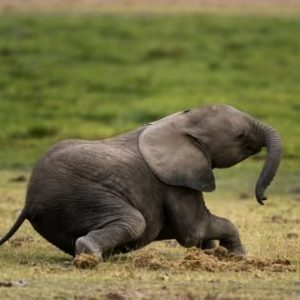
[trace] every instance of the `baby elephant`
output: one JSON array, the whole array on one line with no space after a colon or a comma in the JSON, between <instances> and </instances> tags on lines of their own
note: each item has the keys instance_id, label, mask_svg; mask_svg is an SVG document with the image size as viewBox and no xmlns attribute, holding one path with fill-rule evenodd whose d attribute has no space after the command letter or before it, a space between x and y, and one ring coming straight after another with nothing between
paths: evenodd
<instances>
[{"instance_id":1,"label":"baby elephant","mask_svg":"<svg viewBox=\"0 0 300 300\"><path fill-rule=\"evenodd\" d=\"M157 240L176 239L182 246L206 248L211 247L214 240L219 240L220 245L237 254L243 254L244 250L237 229L229 220L215 216L209 212L204 203L202 192L209 192L215 189L213 169L230 167L259 152L263 146L267 148L266 160L256 185L256 198L261 205L265 199L264 191L273 179L281 159L282 147L280 138L275 130L233 107L225 105L209 105L174 114L125 134L101 141L73 140L62 141L51 148L38 162L34 168L28 188L25 205L15 224L0 242L1 245L12 236L26 219L30 221L35 230L51 243L71 255L86 253L94 254L100 259L112 254L134 250Z\"/></svg>"}]
</instances>

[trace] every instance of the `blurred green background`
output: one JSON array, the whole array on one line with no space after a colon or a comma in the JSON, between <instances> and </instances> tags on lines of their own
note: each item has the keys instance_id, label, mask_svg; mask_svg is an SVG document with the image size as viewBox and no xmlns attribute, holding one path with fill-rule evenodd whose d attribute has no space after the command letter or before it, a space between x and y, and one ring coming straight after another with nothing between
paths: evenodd
<instances>
[{"instance_id":1,"label":"blurred green background","mask_svg":"<svg viewBox=\"0 0 300 300\"><path fill-rule=\"evenodd\" d=\"M0 20L0 168L31 168L34 163L51 144L67 138L103 139L135 128L143 124L180 110L209 103L226 103L246 112L275 127L284 137L284 163L276 186L277 192L292 192L300 188L298 183L300 158L300 98L300 19L293 17L267 17L250 15L194 14L85 14L80 15L56 14L30 14L2 14ZM229 170L219 171L228 176L220 175L219 184L227 185L231 174L239 174L243 189L253 189L254 182L262 165L263 152L256 158Z\"/></svg>"}]
</instances>

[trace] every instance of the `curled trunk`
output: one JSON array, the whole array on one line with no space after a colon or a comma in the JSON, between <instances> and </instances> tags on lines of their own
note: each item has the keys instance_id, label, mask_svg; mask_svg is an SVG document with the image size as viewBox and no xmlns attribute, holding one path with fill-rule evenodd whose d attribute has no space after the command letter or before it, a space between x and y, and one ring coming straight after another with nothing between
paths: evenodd
<instances>
[{"instance_id":1,"label":"curled trunk","mask_svg":"<svg viewBox=\"0 0 300 300\"><path fill-rule=\"evenodd\" d=\"M266 160L256 185L256 199L261 205L265 204L262 202L268 198L264 194L266 189L274 177L280 163L282 154L282 144L281 139L278 133L272 128L264 124L258 124L258 128L262 138L264 146L267 148L267 153Z\"/></svg>"}]
</instances>

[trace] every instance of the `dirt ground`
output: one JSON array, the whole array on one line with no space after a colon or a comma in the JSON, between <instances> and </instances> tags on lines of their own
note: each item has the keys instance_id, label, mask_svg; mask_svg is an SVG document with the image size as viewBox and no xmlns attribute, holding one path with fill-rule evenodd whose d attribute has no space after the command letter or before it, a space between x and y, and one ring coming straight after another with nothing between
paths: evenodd
<instances>
[{"instance_id":1,"label":"dirt ground","mask_svg":"<svg viewBox=\"0 0 300 300\"><path fill-rule=\"evenodd\" d=\"M159 10L166 11L189 11L202 10L206 11L213 10L238 11L242 10L249 11L253 10L257 12L266 13L279 12L283 13L287 12L292 13L299 12L300 8L300 0L151 0L153 1L147 0L50 0L0 0L0 11L4 12L23 11L56 11L65 10L73 12L90 11L111 11L118 10L133 11L137 10L155 11Z\"/></svg>"},{"instance_id":2,"label":"dirt ground","mask_svg":"<svg viewBox=\"0 0 300 300\"><path fill-rule=\"evenodd\" d=\"M220 246L216 248L202 251L195 248L187 249L184 256L171 263L162 258L156 250L140 250L133 260L134 267L141 268L147 268L155 270L163 268L186 270L199 270L211 272L215 272L219 271L224 272L228 271L241 272L270 271L268 272L296 272L296 267L287 259L278 258L274 259L260 259L249 256L242 256L231 254L224 248ZM81 269L90 269L96 267L98 262L95 256L86 254L82 254L74 258L74 266Z\"/></svg>"},{"instance_id":3,"label":"dirt ground","mask_svg":"<svg viewBox=\"0 0 300 300\"><path fill-rule=\"evenodd\" d=\"M105 299L121 300L132 299L150 299L191 300L201 299L212 300L246 300L259 299L280 300L300 299L300 265L299 256L300 240L299 223L300 209L297 189L297 194L273 196L264 208L257 205L253 199L235 199L230 195L214 193L207 202L209 209L218 215L229 217L239 228L247 253L245 257L230 254L222 247L204 251L195 248L185 249L173 240L153 243L137 251L110 257L103 263L93 256L84 255L73 258L58 250L35 232L27 221L9 242L0 247L0 300L46 299L86 300ZM0 170L0 236L10 226L23 205L29 173L18 171L6 171Z\"/></svg>"}]
</instances>

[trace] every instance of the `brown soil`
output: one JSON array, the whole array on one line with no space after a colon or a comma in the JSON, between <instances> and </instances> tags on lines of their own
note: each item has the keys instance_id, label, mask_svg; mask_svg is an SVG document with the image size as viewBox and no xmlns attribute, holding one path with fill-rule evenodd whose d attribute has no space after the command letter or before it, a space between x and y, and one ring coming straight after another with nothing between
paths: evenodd
<instances>
[{"instance_id":1,"label":"brown soil","mask_svg":"<svg viewBox=\"0 0 300 300\"><path fill-rule=\"evenodd\" d=\"M287 233L286 237L289 239L296 239L300 236L296 233L292 232L288 233Z\"/></svg>"},{"instance_id":2,"label":"brown soil","mask_svg":"<svg viewBox=\"0 0 300 300\"><path fill-rule=\"evenodd\" d=\"M246 192L241 192L239 195L239 199L244 200L251 199L253 196L250 194Z\"/></svg>"},{"instance_id":3,"label":"brown soil","mask_svg":"<svg viewBox=\"0 0 300 300\"><path fill-rule=\"evenodd\" d=\"M159 269L163 267L164 265L163 259L154 251L152 250L147 250L137 253L133 259L133 263L134 267L146 268L153 269Z\"/></svg>"},{"instance_id":4,"label":"brown soil","mask_svg":"<svg viewBox=\"0 0 300 300\"><path fill-rule=\"evenodd\" d=\"M11 182L26 182L27 180L26 176L22 175L17 175L19 176L14 177L9 180Z\"/></svg>"},{"instance_id":5,"label":"brown soil","mask_svg":"<svg viewBox=\"0 0 300 300\"><path fill-rule=\"evenodd\" d=\"M126 299L125 297L118 293L115 292L111 292L106 295L106 299L111 300L122 300Z\"/></svg>"},{"instance_id":6,"label":"brown soil","mask_svg":"<svg viewBox=\"0 0 300 300\"><path fill-rule=\"evenodd\" d=\"M15 281L0 281L0 287L4 287L8 288L13 287L26 287L28 284L28 282L23 280L19 280Z\"/></svg>"},{"instance_id":7,"label":"brown soil","mask_svg":"<svg viewBox=\"0 0 300 300\"><path fill-rule=\"evenodd\" d=\"M97 256L89 254L82 254L78 255L74 258L73 263L76 268L83 269L91 269L96 267L100 261L100 260Z\"/></svg>"},{"instance_id":8,"label":"brown soil","mask_svg":"<svg viewBox=\"0 0 300 300\"><path fill-rule=\"evenodd\" d=\"M266 219L264 220L269 223L284 224L300 224L300 219L290 219L286 218L281 215L272 215L274 216L264 218Z\"/></svg>"},{"instance_id":9,"label":"brown soil","mask_svg":"<svg viewBox=\"0 0 300 300\"><path fill-rule=\"evenodd\" d=\"M202 251L196 248L188 248L184 256L174 261L171 261L164 258L154 249L150 249L140 250L132 255L132 265L136 268L145 268L153 270L164 269L177 270L201 270L211 272L222 272L231 271L238 272L242 271L249 272L259 271L276 272L295 272L296 268L289 260L281 258L271 259L260 259L249 256L243 256L231 254L224 247L218 247L216 248ZM77 268L84 269L91 269L97 266L100 261L98 257L88 254L82 254L75 257L73 263Z\"/></svg>"},{"instance_id":10,"label":"brown soil","mask_svg":"<svg viewBox=\"0 0 300 300\"><path fill-rule=\"evenodd\" d=\"M222 271L253 271L260 270L258 271L281 272L295 272L296 270L295 266L291 265L290 261L286 259L276 258L278 259L258 259L253 257L233 255L228 253L226 249L222 247L218 247L211 250L202 251L194 248L188 249L186 253L183 258L176 262L175 267L181 269L186 269L191 270L198 269L211 272Z\"/></svg>"}]
</instances>

